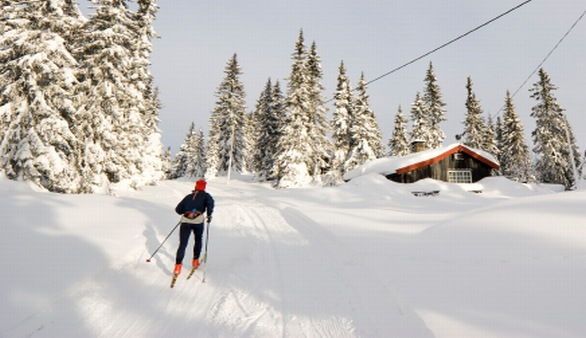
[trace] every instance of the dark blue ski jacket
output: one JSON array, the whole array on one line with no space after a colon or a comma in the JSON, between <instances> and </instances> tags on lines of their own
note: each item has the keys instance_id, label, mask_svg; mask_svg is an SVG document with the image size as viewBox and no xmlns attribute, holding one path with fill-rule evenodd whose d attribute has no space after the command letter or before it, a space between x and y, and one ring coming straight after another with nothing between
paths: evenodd
<instances>
[{"instance_id":1,"label":"dark blue ski jacket","mask_svg":"<svg viewBox=\"0 0 586 338\"><path fill-rule=\"evenodd\" d=\"M175 210L177 214L182 215L189 211L197 211L201 213L206 212L208 219L212 215L214 208L214 201L211 195L204 191L193 191L192 193L184 197L182 201L176 206Z\"/></svg>"}]
</instances>

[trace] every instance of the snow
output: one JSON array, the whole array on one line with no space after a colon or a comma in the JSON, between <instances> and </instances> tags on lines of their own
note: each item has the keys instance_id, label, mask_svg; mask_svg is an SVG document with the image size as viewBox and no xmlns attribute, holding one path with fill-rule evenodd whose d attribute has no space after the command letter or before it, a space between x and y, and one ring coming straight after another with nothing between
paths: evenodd
<instances>
[{"instance_id":1,"label":"snow","mask_svg":"<svg viewBox=\"0 0 586 338\"><path fill-rule=\"evenodd\" d=\"M563 192L563 187L521 184L498 177L487 178L476 183L483 193L468 192L464 186L426 179L410 185L392 182L377 174L367 174L338 187L277 190L246 177L211 179L207 187L218 203L210 230L209 259L205 266L206 283L201 283L202 269L188 282L182 273L174 290L168 287L179 235L175 232L149 264L145 261L179 220L173 206L194 187L190 180L164 181L139 191L119 189L117 196L97 195L61 195L33 189L28 183L10 181L0 175L0 211L2 215L0 299L0 337L210 337L360 337L583 337L586 329L583 317L586 292L586 209L586 190ZM416 197L410 192L423 189L440 190L438 196Z\"/></svg>"},{"instance_id":2,"label":"snow","mask_svg":"<svg viewBox=\"0 0 586 338\"><path fill-rule=\"evenodd\" d=\"M490 154L481 150L468 147L460 143L455 143L450 145L438 148L418 152L403 156L385 157L370 161L365 164L350 171L344 175L344 180L350 180L358 176L370 173L376 173L386 175L392 174L398 169L424 161L440 155L456 147L461 146L469 149L490 161L497 164L500 163Z\"/></svg>"}]
</instances>

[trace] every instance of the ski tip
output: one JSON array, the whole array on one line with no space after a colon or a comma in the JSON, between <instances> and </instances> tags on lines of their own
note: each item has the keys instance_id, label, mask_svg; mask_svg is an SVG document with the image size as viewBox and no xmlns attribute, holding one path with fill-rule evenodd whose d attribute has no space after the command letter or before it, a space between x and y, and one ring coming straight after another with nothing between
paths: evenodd
<instances>
[{"instance_id":1,"label":"ski tip","mask_svg":"<svg viewBox=\"0 0 586 338\"><path fill-rule=\"evenodd\" d=\"M146 262L149 263L151 262L151 259L146 259Z\"/></svg>"}]
</instances>

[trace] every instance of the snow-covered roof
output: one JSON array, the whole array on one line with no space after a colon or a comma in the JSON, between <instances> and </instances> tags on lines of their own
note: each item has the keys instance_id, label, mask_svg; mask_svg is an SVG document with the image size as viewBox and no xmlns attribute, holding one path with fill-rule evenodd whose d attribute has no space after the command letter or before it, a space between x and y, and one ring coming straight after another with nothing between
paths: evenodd
<instances>
[{"instance_id":1,"label":"snow-covered roof","mask_svg":"<svg viewBox=\"0 0 586 338\"><path fill-rule=\"evenodd\" d=\"M453 152L458 149L467 153L477 155L478 159L494 167L499 167L499 163L493 155L485 151L469 147L459 143L455 143L450 145L439 148L422 151L414 153L401 157L386 157L370 161L350 171L343 176L346 181L362 175L372 173L376 173L384 175L388 175L409 167L428 161L435 158L441 158L444 154Z\"/></svg>"}]
</instances>

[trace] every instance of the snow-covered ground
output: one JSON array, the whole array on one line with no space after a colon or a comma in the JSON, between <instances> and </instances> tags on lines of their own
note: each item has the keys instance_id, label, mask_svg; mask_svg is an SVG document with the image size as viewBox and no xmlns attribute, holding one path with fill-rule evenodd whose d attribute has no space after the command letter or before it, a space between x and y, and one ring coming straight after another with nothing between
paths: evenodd
<instances>
[{"instance_id":1,"label":"snow-covered ground","mask_svg":"<svg viewBox=\"0 0 586 338\"><path fill-rule=\"evenodd\" d=\"M0 252L0 337L440 337L585 337L586 329L586 191L559 192L557 187L519 185L501 178L488 178L471 187L426 180L408 185L397 184L375 175L366 175L337 188L275 190L266 185L236 180L215 179L207 184L217 203L210 234L206 284L201 282L202 271L189 281L183 273L174 289L168 287L179 235L174 234L151 263L144 262L178 221L173 206L192 189L192 182L166 181L141 191L119 192L117 196L52 194L0 178L1 221ZM415 197L410 191L440 190L439 196ZM467 190L483 190L479 194Z\"/></svg>"}]
</instances>

